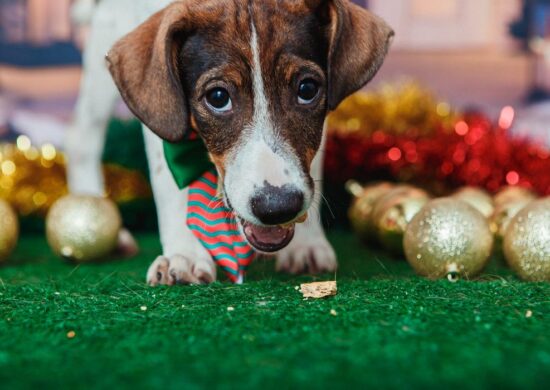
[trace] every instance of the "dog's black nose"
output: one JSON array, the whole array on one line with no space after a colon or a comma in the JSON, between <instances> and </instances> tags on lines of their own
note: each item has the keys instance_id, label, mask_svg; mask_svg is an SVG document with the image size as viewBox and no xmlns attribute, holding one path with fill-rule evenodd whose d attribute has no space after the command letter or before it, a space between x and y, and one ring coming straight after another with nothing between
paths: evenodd
<instances>
[{"instance_id":1,"label":"dog's black nose","mask_svg":"<svg viewBox=\"0 0 550 390\"><path fill-rule=\"evenodd\" d=\"M302 210L304 205L304 193L289 184L282 187L276 187L266 183L254 196L251 200L251 206L253 214L264 224L269 225L277 225L287 223L296 218Z\"/></svg>"}]
</instances>

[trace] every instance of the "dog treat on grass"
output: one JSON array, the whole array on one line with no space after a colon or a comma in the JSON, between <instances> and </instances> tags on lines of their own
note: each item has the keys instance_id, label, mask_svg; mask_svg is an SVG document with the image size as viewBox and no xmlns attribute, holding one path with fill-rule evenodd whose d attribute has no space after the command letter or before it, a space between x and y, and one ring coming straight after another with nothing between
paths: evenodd
<instances>
[{"instance_id":1,"label":"dog treat on grass","mask_svg":"<svg viewBox=\"0 0 550 390\"><path fill-rule=\"evenodd\" d=\"M300 288L300 292L302 293L304 298L313 298L318 299L330 296L333 296L337 294L337 285L336 281L329 281L327 282L318 282L305 284L301 284Z\"/></svg>"}]
</instances>

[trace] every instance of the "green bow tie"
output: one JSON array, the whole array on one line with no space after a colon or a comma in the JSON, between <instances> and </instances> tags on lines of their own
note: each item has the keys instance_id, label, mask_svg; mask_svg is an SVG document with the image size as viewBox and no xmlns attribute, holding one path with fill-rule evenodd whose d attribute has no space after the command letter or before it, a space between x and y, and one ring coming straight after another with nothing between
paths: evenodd
<instances>
[{"instance_id":1,"label":"green bow tie","mask_svg":"<svg viewBox=\"0 0 550 390\"><path fill-rule=\"evenodd\" d=\"M164 154L169 168L179 188L183 189L187 187L202 176L206 172L214 167L214 164L211 162L205 145L201 138L190 140L185 140L174 144L164 141Z\"/></svg>"}]
</instances>

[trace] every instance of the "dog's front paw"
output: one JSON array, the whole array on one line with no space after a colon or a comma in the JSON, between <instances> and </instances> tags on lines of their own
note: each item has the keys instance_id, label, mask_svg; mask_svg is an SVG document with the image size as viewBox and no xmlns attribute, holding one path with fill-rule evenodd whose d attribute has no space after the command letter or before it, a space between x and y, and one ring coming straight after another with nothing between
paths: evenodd
<instances>
[{"instance_id":1,"label":"dog's front paw","mask_svg":"<svg viewBox=\"0 0 550 390\"><path fill-rule=\"evenodd\" d=\"M159 256L152 264L147 273L147 283L152 286L163 285L171 286L175 285L206 284L213 283L216 279L216 267L212 260L200 259L193 259L180 255L176 255L171 257Z\"/></svg>"},{"instance_id":2,"label":"dog's front paw","mask_svg":"<svg viewBox=\"0 0 550 390\"><path fill-rule=\"evenodd\" d=\"M287 272L293 274L299 274L306 273L315 274L327 272L334 272L337 268L337 262L336 255L331 245L321 232L318 236L296 237L287 248L283 249L277 256L276 269L280 272Z\"/></svg>"}]
</instances>

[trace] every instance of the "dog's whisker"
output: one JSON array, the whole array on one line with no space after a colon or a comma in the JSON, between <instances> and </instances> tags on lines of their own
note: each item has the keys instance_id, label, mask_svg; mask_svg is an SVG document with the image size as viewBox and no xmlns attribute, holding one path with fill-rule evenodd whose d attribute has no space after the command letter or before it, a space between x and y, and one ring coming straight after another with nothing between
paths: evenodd
<instances>
[{"instance_id":1,"label":"dog's whisker","mask_svg":"<svg viewBox=\"0 0 550 390\"><path fill-rule=\"evenodd\" d=\"M236 215L233 212L229 211L226 214L226 218L227 218L232 222L236 223L237 221Z\"/></svg>"},{"instance_id":2,"label":"dog's whisker","mask_svg":"<svg viewBox=\"0 0 550 390\"><path fill-rule=\"evenodd\" d=\"M315 205L320 211L323 202L325 203L333 219L334 217L335 219L335 215L330 204L328 200L323 194L321 190L316 188L314 194L314 199L315 199L312 204Z\"/></svg>"},{"instance_id":3,"label":"dog's whisker","mask_svg":"<svg viewBox=\"0 0 550 390\"><path fill-rule=\"evenodd\" d=\"M331 206L327 198L321 193L321 197L322 199L325 203L332 217L332 218L336 218Z\"/></svg>"},{"instance_id":4,"label":"dog's whisker","mask_svg":"<svg viewBox=\"0 0 550 390\"><path fill-rule=\"evenodd\" d=\"M208 203L208 207L211 208L217 208L223 206L224 204L223 200L219 200L215 201L216 200L212 200Z\"/></svg>"},{"instance_id":5,"label":"dog's whisker","mask_svg":"<svg viewBox=\"0 0 550 390\"><path fill-rule=\"evenodd\" d=\"M314 209L312 209L310 215L311 213L311 217L315 218L315 220L319 223L321 223L321 220L322 216L320 211L316 208Z\"/></svg>"}]
</instances>

